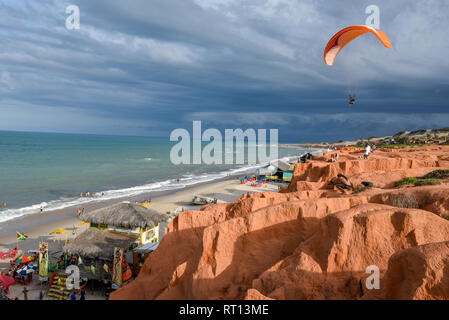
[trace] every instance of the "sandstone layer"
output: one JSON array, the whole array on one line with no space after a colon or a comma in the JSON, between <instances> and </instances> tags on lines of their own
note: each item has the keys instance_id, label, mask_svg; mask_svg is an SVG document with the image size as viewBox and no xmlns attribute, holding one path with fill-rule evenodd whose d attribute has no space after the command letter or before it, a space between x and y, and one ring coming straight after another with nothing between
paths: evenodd
<instances>
[{"instance_id":1,"label":"sandstone layer","mask_svg":"<svg viewBox=\"0 0 449 320\"><path fill-rule=\"evenodd\" d=\"M183 212L169 224L168 231L160 245L146 260L141 272L135 280L111 295L111 299L357 299L449 299L448 267L449 251L449 185L444 178L439 185L394 187L396 182L408 177L419 177L436 170L449 169L449 147L435 146L393 150L376 150L367 161L359 158L363 153L362 149L346 148L339 151L339 162L329 162L330 152L303 164L296 164L293 179L289 186L277 193L267 192L243 196L234 203L210 205L199 211ZM374 188L343 193L327 184L340 173L346 175L356 188L364 181L373 182ZM380 276L380 289L368 288L366 284L372 267L378 268Z\"/></svg>"}]
</instances>

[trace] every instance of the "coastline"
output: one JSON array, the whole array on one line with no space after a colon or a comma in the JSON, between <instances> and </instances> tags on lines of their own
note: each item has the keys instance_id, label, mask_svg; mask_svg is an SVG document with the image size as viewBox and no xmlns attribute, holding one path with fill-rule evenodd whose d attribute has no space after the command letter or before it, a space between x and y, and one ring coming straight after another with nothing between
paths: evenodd
<instances>
[{"instance_id":1,"label":"coastline","mask_svg":"<svg viewBox=\"0 0 449 320\"><path fill-rule=\"evenodd\" d=\"M249 192L253 193L257 192L275 190L275 188L255 188L245 185L240 185L239 180L240 175L234 175L211 181L199 183L182 189L161 191L156 191L145 193L135 196L88 203L83 206L86 211L90 211L102 208L124 201L136 202L141 202L146 199L151 198L151 203L150 208L159 212L164 213L181 208L188 210L198 210L202 207L193 205L189 203L190 199L195 195L210 196L214 196L221 202L233 202L242 195ZM28 235L30 239L20 242L28 247L27 243L40 237L47 236L52 231L58 228L73 229L78 229L77 225L82 221L76 216L76 210L81 207L76 206L47 212L31 214L20 217L16 219L0 223L0 249L10 249L16 245L16 232L19 231Z\"/></svg>"},{"instance_id":2,"label":"coastline","mask_svg":"<svg viewBox=\"0 0 449 320\"><path fill-rule=\"evenodd\" d=\"M0 250L6 237L15 237L16 232L31 233L29 232L45 225L51 225L58 223L65 226L79 222L76 213L78 209L91 211L109 206L123 201L138 202L142 202L147 199L152 198L152 203L151 208L162 213L175 210L179 207L184 207L186 210L199 208L186 203L174 205L169 199L175 196L192 198L195 195L205 195L209 189L217 189L220 194L220 187L224 187L223 182L235 180L243 176L254 173L256 167L243 167L228 170L217 173L220 177L215 177L210 180L202 181L176 188L159 190L155 189L140 193L136 195L128 195L120 197L104 199L94 199L85 203L81 203L67 206L59 209L44 210L42 215L37 208L34 213L24 214L5 221L0 221ZM218 199L224 202L234 202L238 197L233 196L229 197L224 196L224 199ZM320 148L306 148L315 150L310 151L315 154L320 154L326 151ZM284 158L293 159L299 156L288 156ZM293 146L292 144L291 148L301 149L301 147ZM254 188L247 191L254 192Z\"/></svg>"},{"instance_id":3,"label":"coastline","mask_svg":"<svg viewBox=\"0 0 449 320\"><path fill-rule=\"evenodd\" d=\"M448 292L445 270L449 253L449 146L432 145L402 149L379 148L365 159L361 148L340 148L338 160L332 160L333 151L314 157L306 163L296 163L293 178L288 188L281 191L244 196L238 202L224 206L209 206L200 212L190 211L181 213L175 222L169 224L167 233L157 249L146 260L137 278L111 295L110 300L145 300L149 299L174 300L290 300L429 299L448 299L440 292ZM367 280L370 275L366 266L375 266L379 269L378 279L383 285L380 290L370 291ZM350 183L340 182L343 178ZM397 291L398 286L406 289Z\"/></svg>"}]
</instances>

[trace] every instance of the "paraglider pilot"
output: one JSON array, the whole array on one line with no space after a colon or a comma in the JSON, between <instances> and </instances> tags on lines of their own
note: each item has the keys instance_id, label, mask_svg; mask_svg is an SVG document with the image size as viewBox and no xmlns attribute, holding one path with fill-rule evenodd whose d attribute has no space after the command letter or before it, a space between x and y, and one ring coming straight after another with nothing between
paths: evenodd
<instances>
[{"instance_id":1,"label":"paraglider pilot","mask_svg":"<svg viewBox=\"0 0 449 320\"><path fill-rule=\"evenodd\" d=\"M349 105L351 105L355 104L356 99L355 101L355 95L349 95Z\"/></svg>"}]
</instances>

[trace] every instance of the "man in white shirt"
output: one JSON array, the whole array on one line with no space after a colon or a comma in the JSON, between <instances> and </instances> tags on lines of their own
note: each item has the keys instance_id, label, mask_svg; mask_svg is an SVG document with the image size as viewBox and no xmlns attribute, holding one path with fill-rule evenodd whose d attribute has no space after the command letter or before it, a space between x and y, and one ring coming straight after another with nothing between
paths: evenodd
<instances>
[{"instance_id":1,"label":"man in white shirt","mask_svg":"<svg viewBox=\"0 0 449 320\"><path fill-rule=\"evenodd\" d=\"M365 150L364 159L368 159L369 156L371 151L371 148L369 144L367 144L365 148Z\"/></svg>"}]
</instances>

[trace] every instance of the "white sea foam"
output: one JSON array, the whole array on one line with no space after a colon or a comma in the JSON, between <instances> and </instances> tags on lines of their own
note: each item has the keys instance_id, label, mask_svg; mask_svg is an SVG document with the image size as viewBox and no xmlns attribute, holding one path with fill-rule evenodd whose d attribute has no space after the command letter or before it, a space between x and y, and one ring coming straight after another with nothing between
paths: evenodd
<instances>
[{"instance_id":1,"label":"white sea foam","mask_svg":"<svg viewBox=\"0 0 449 320\"><path fill-rule=\"evenodd\" d=\"M264 166L259 164L251 166L242 166L228 170L219 172L206 173L199 175L186 174L178 179L171 179L128 188L112 190L100 191L93 197L75 197L69 198L65 197L60 199L41 203L17 209L8 209L0 211L0 223L15 219L23 216L40 212L41 206L45 212L63 209L70 207L74 207L74 211L78 208L88 203L98 202L126 197L131 197L146 193L157 191L167 191L181 189L201 183L209 182L229 176L254 173L256 169ZM279 160L287 161L297 159L298 155L293 157L286 157ZM321 153L319 150L310 153Z\"/></svg>"},{"instance_id":2,"label":"white sea foam","mask_svg":"<svg viewBox=\"0 0 449 320\"><path fill-rule=\"evenodd\" d=\"M69 207L75 207L80 207L88 203L98 202L126 197L131 197L154 191L167 191L185 188L196 184L213 181L227 176L241 174L255 169L257 167L243 167L221 172L212 173L197 175L185 175L177 179L171 179L128 188L96 192L95 196L91 197L82 197L62 198L48 202L44 202L21 208L15 209L12 208L0 211L0 223L30 214L39 213L41 206L45 212L63 209Z\"/></svg>"}]
</instances>

